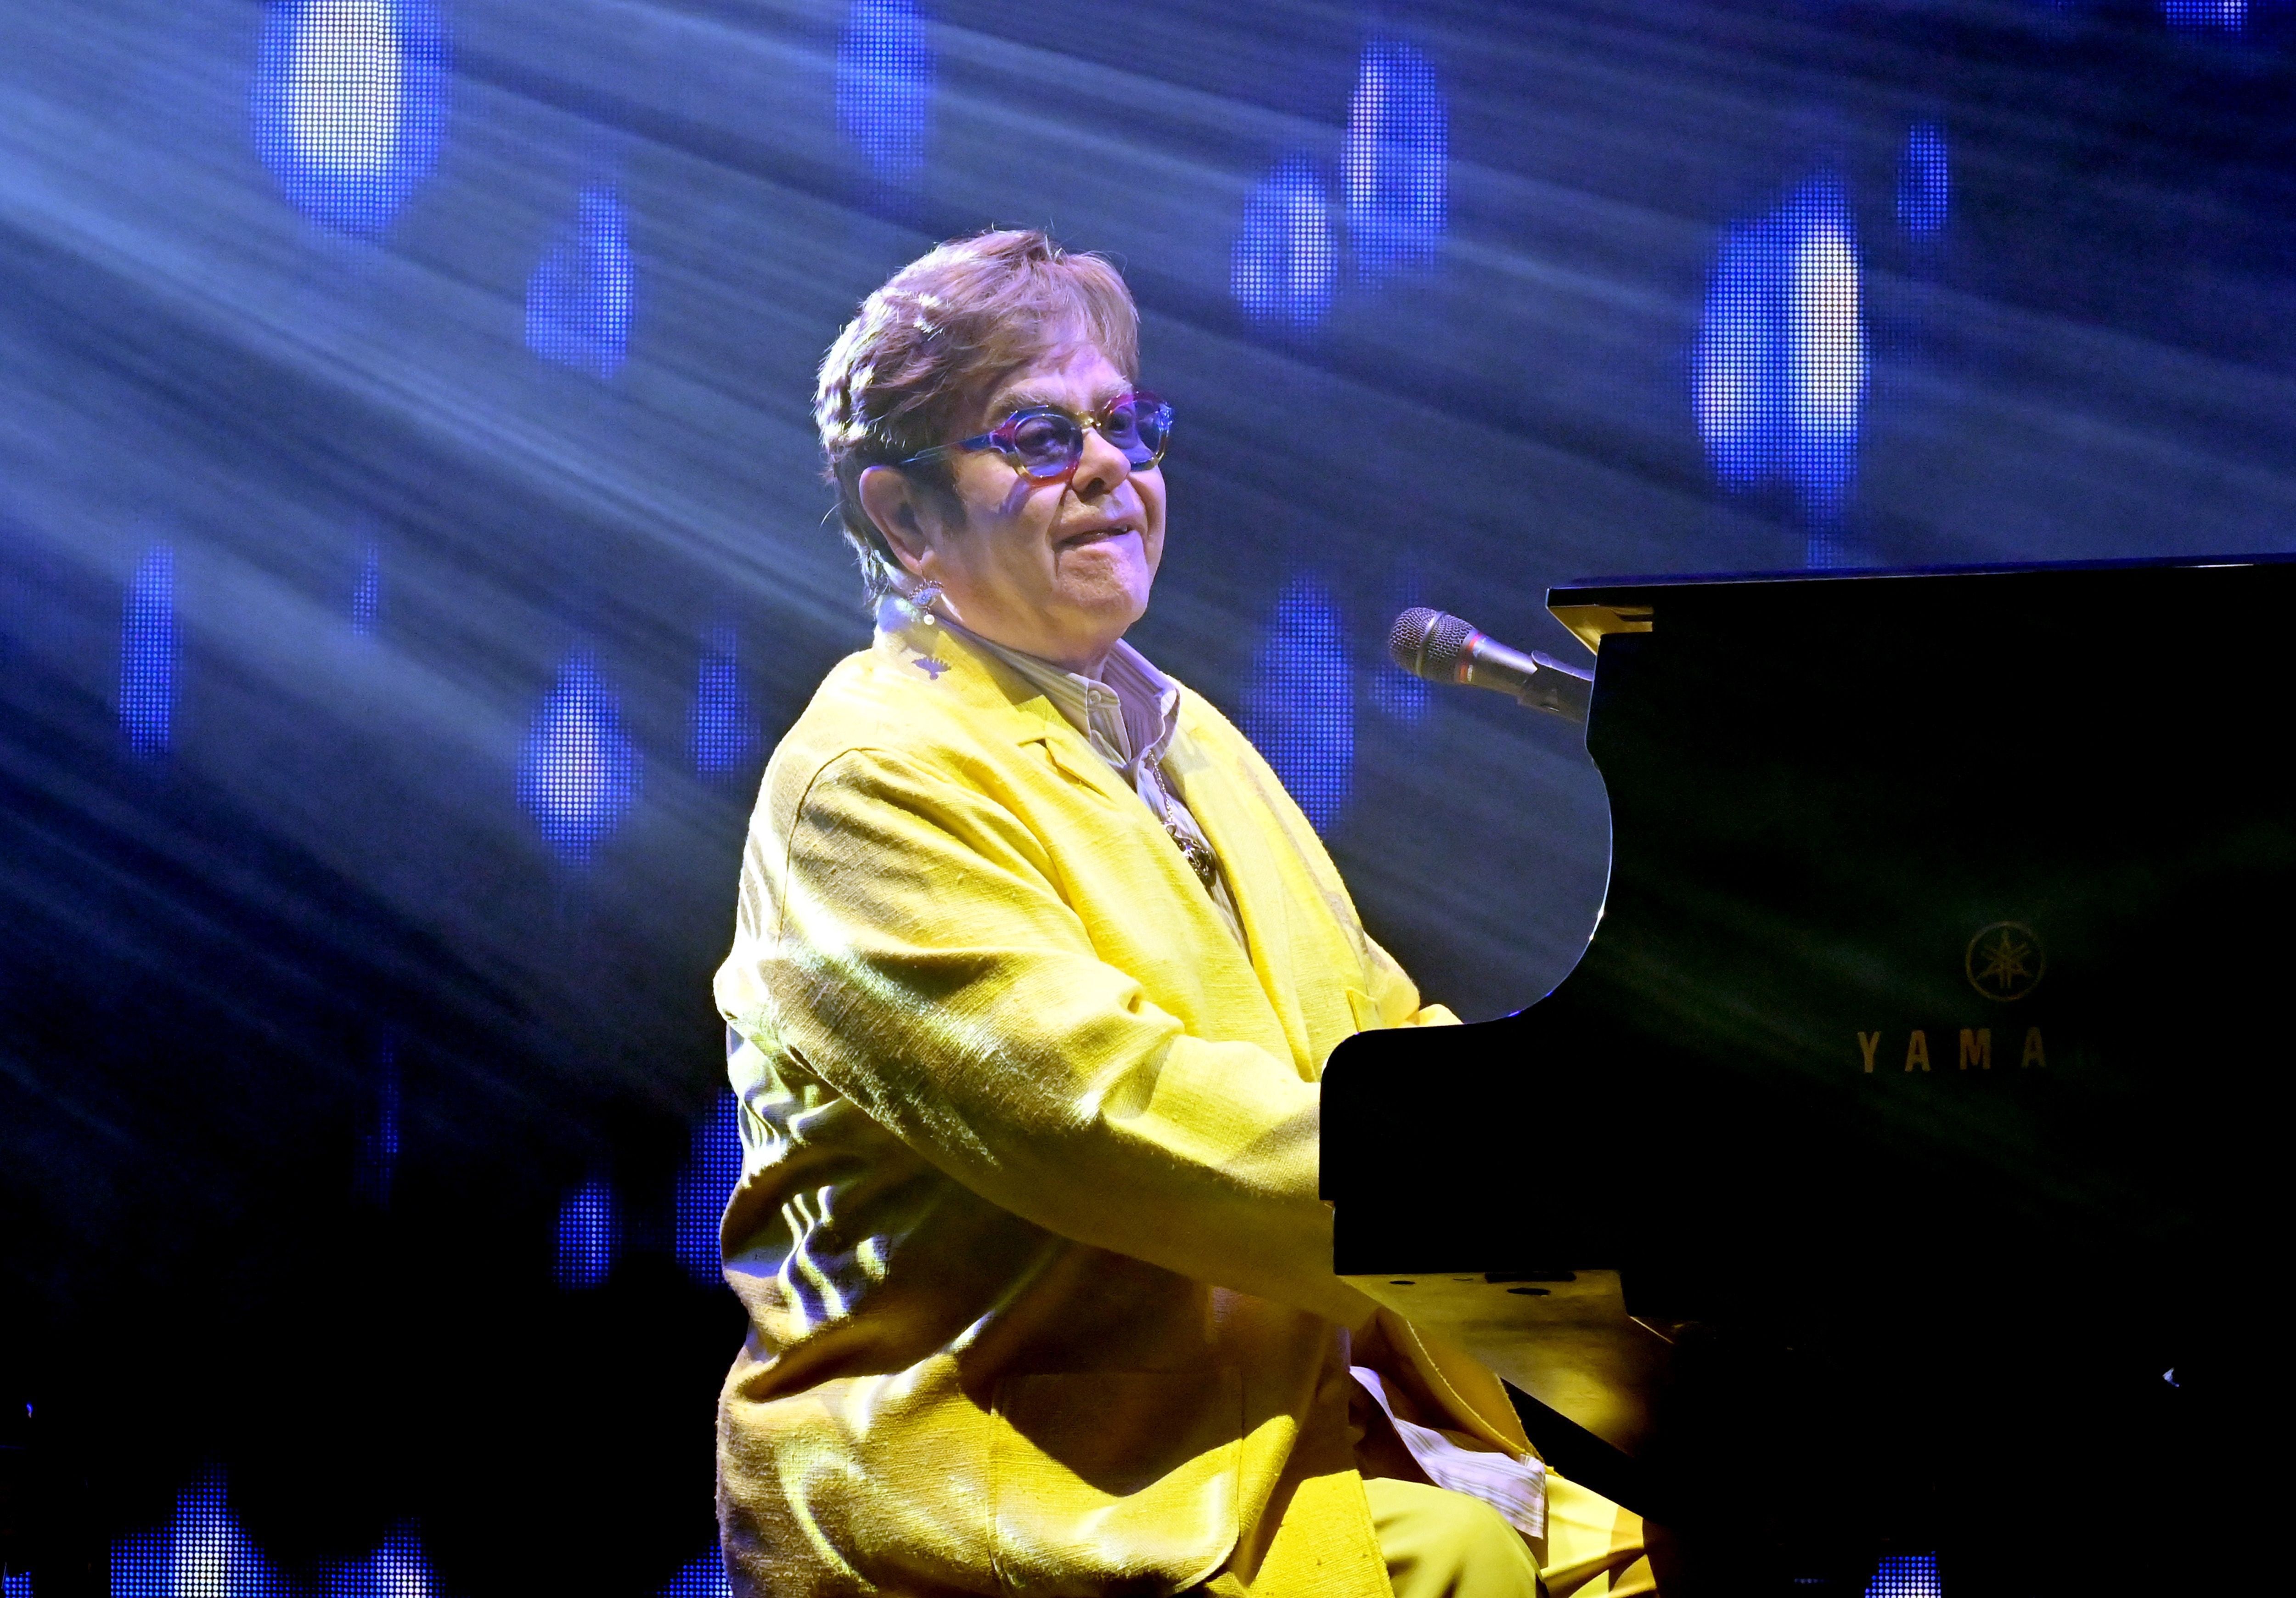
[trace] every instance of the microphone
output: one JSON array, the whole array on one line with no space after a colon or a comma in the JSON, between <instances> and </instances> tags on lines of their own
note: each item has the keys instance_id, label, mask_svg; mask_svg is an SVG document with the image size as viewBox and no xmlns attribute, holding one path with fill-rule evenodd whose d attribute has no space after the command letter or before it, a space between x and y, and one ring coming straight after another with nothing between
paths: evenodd
<instances>
[{"instance_id":1,"label":"microphone","mask_svg":"<svg viewBox=\"0 0 2296 1598\"><path fill-rule=\"evenodd\" d=\"M1486 688L1510 694L1525 706L1546 711L1583 725L1587 718L1592 677L1541 654L1526 654L1500 644L1458 617L1425 607L1413 607L1397 616L1387 640L1390 656L1401 670L1430 681Z\"/></svg>"}]
</instances>

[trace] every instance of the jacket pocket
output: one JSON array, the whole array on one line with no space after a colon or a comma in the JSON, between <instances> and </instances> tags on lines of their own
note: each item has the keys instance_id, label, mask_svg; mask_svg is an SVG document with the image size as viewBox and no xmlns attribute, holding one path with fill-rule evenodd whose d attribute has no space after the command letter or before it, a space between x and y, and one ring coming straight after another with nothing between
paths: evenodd
<instances>
[{"instance_id":1,"label":"jacket pocket","mask_svg":"<svg viewBox=\"0 0 2296 1598\"><path fill-rule=\"evenodd\" d=\"M1097 1598L1114 1594L1166 1594L1194 1586L1210 1577L1228 1557L1238 1537L1242 1429L1242 1387L1238 1371L1225 1367L1197 1372L1109 1372L1007 1377L997 1384L994 1402L999 1420L989 1461L994 1512L993 1555L1000 1588L1018 1598Z\"/></svg>"}]
</instances>

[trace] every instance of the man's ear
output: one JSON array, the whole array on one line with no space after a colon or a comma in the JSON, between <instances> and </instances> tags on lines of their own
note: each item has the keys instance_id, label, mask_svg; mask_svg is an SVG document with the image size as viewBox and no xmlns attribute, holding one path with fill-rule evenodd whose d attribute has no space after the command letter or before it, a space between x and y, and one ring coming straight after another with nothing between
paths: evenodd
<instances>
[{"instance_id":1,"label":"man's ear","mask_svg":"<svg viewBox=\"0 0 2296 1598\"><path fill-rule=\"evenodd\" d=\"M867 467L858 476L857 486L862 508L906 570L913 575L924 576L923 564L932 542L922 513L923 498L917 486L898 468L882 465Z\"/></svg>"}]
</instances>

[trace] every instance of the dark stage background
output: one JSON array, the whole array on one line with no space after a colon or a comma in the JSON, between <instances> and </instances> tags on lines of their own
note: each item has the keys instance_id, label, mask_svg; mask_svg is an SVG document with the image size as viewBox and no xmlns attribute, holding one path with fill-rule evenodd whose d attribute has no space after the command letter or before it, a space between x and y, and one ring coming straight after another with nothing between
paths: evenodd
<instances>
[{"instance_id":1,"label":"dark stage background","mask_svg":"<svg viewBox=\"0 0 2296 1598\"><path fill-rule=\"evenodd\" d=\"M709 1414L741 1320L709 1260L732 1156L708 978L726 942L745 810L773 740L867 625L816 474L809 374L857 298L934 240L995 223L1044 226L1123 262L1144 307L1146 380L1177 404L1169 554L1139 644L1248 727L1320 823L1372 926L1439 999L1485 1017L1544 993L1588 936L1606 867L1603 792L1571 730L1489 696L1433 695L1380 663L1383 624L1404 604L1441 605L1524 647L1576 648L1541 608L1547 584L1595 574L2289 549L2296 395L2296 18L2265 5L1145 3L1005 6L969 0L20 0L0 10L0 1466L28 1483L6 1593L637 1595L714 1592ZM2015 684L1950 748L1906 750L1906 770L1990 762L2017 813ZM2205 667L2203 618L2168 616L2100 671ZM2129 728L2131 760L2179 759L2172 728Z\"/></svg>"}]
</instances>

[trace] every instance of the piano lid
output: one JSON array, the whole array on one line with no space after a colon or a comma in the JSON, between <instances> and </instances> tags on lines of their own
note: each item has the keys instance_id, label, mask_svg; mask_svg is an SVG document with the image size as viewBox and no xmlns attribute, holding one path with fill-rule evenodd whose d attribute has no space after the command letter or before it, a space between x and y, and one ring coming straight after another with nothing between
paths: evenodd
<instances>
[{"instance_id":1,"label":"piano lid","mask_svg":"<svg viewBox=\"0 0 2296 1598\"><path fill-rule=\"evenodd\" d=\"M1856 1273L1871 1297L1916 1254L1989 1272L2044 1254L2100 1273L2114 1259L2235 1256L2259 1232L2254 1174L2273 1162L2255 1140L2278 1118L2248 1110L2287 1057L2280 995L2296 962L2296 793L2284 777L2285 707L2296 699L2296 662L2278 618L2296 599L2296 557L2271 556L1595 581L1555 589L1554 607L1602 643L1587 739L1612 811L1612 868L1601 923L1577 968L1520 1017L1442 1037L1355 1039L1325 1073L1326 1194L1340 1202L1342 1253L1360 1273L1509 1269L1524 1263L1623 1271L1628 1302L1675 1307L1652 1287L1670 1273L1698 1289L1733 1255L1786 1263L1823 1297ZM1390 1178L1399 1137L1381 1081L1433 1070L1477 1114L1447 1123L1420 1189L1447 1194L1439 1251L1355 1200ZM1528 1245L1509 1172L1525 1168L1524 1127L1598 1127L1587 1155L1574 1134L1533 1158L1547 1228L1573 1227L1568 1258ZM1665 1176L1626 1193L1598 1174L1622 1129Z\"/></svg>"},{"instance_id":2,"label":"piano lid","mask_svg":"<svg viewBox=\"0 0 2296 1598\"><path fill-rule=\"evenodd\" d=\"M1735 573L1588 578L1550 589L1547 608L1590 649L1599 652L1603 638L1615 634L1648 632L1654 627L1659 605L1667 596L1692 589L1702 594L1764 586L1790 591L1800 599L1827 585L1941 577L2024 576L2088 572L2209 570L2296 564L2296 553L2153 557L2015 564L2000 563L1822 570L1804 569Z\"/></svg>"}]
</instances>

